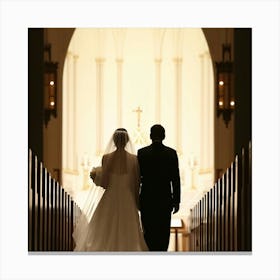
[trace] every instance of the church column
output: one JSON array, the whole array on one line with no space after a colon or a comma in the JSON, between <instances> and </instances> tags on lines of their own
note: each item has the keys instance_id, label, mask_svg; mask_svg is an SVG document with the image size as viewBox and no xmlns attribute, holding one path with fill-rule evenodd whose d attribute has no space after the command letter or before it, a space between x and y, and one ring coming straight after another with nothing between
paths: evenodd
<instances>
[{"instance_id":1,"label":"church column","mask_svg":"<svg viewBox=\"0 0 280 280\"><path fill-rule=\"evenodd\" d=\"M183 153L182 152L182 58L178 57L174 58L175 72L175 94L176 98L175 109L176 131L176 146L179 154Z\"/></svg>"},{"instance_id":2,"label":"church column","mask_svg":"<svg viewBox=\"0 0 280 280\"><path fill-rule=\"evenodd\" d=\"M207 118L206 111L207 107L206 98L206 93L205 72L205 53L203 53L199 55L200 61L200 69L201 75L200 73L201 78L200 89L201 95L200 100L201 98L200 115L201 119L200 120L200 146L201 144L200 151L200 169L205 171L206 167L206 149L207 151L206 144L206 140L208 140L207 136L205 132L205 127L207 126L206 121L206 116Z\"/></svg>"},{"instance_id":3,"label":"church column","mask_svg":"<svg viewBox=\"0 0 280 280\"><path fill-rule=\"evenodd\" d=\"M123 112L122 103L123 94L122 91L122 87L123 59L123 49L125 40L126 30L124 29L116 29L111 33L113 33L113 37L115 42L116 62L117 68L117 125L118 127L122 127L122 110Z\"/></svg>"},{"instance_id":4,"label":"church column","mask_svg":"<svg viewBox=\"0 0 280 280\"><path fill-rule=\"evenodd\" d=\"M71 144L71 119L70 121L71 115L71 111L72 99L71 101L72 94L72 90L71 81L73 80L72 73L71 68L72 70L72 53L68 51L67 56L67 66L66 91L67 95L65 99L66 103L66 120L65 120L67 124L66 131L66 139L65 143L66 147L66 169L70 171L72 159Z\"/></svg>"},{"instance_id":5,"label":"church column","mask_svg":"<svg viewBox=\"0 0 280 280\"><path fill-rule=\"evenodd\" d=\"M63 169L69 168L68 167L68 146L67 141L64 140L68 138L68 120L67 122L68 116L68 104L67 95L69 88L69 66L68 68L69 60L69 52L66 53L65 64L65 73L64 82L63 101L63 141L62 145L63 153L62 151L63 159L63 165L62 163Z\"/></svg>"},{"instance_id":6,"label":"church column","mask_svg":"<svg viewBox=\"0 0 280 280\"><path fill-rule=\"evenodd\" d=\"M211 70L212 64L211 57L209 52L205 53L206 59L206 79L207 99L207 105L208 103L207 110L207 123L206 132L208 136L209 140L207 143L206 160L208 168L210 169L214 167L214 161L213 163L214 158L213 156L214 138L213 129L214 125L213 120L214 122L214 105L213 98L211 98L211 90L209 89L213 88L213 84L210 83L212 76L211 78L212 73Z\"/></svg>"},{"instance_id":7,"label":"church column","mask_svg":"<svg viewBox=\"0 0 280 280\"><path fill-rule=\"evenodd\" d=\"M66 111L66 120L63 122L66 122L66 128L65 135L66 139L63 144L66 146L65 151L65 167L68 172L77 170L77 151L76 139L77 135L76 130L76 112L77 80L77 64L78 56L68 51L66 59L66 95L64 99Z\"/></svg>"},{"instance_id":8,"label":"church column","mask_svg":"<svg viewBox=\"0 0 280 280\"><path fill-rule=\"evenodd\" d=\"M155 53L155 119L157 123L161 123L161 71L162 53L162 49L164 38L165 33L166 29L155 29L154 34L154 41L155 49L154 47Z\"/></svg>"},{"instance_id":9,"label":"church column","mask_svg":"<svg viewBox=\"0 0 280 280\"><path fill-rule=\"evenodd\" d=\"M117 125L118 127L122 127L122 110L123 112L122 103L122 70L123 60L119 58L120 59L116 59L117 69Z\"/></svg>"},{"instance_id":10,"label":"church column","mask_svg":"<svg viewBox=\"0 0 280 280\"><path fill-rule=\"evenodd\" d=\"M173 31L174 41L174 59L173 59L175 70L175 75L174 79L175 85L175 111L176 129L175 134L176 132L176 148L180 156L182 153L182 66L183 58L182 60L183 48L183 33L182 29L176 29Z\"/></svg>"},{"instance_id":11,"label":"church column","mask_svg":"<svg viewBox=\"0 0 280 280\"><path fill-rule=\"evenodd\" d=\"M95 59L96 65L96 154L99 155L102 153L103 133L103 80L104 72L103 74L104 68L104 63L105 59L101 57Z\"/></svg>"},{"instance_id":12,"label":"church column","mask_svg":"<svg viewBox=\"0 0 280 280\"><path fill-rule=\"evenodd\" d=\"M214 142L213 141L213 133L211 129L213 126L213 105L214 107L213 101L211 98L211 89L214 86L210 84L211 78L211 62L210 53L206 52L200 55L201 65L201 104L200 109L201 107L200 117L201 115L200 126L201 130L200 135L201 140L200 155L200 173L208 173L212 172L211 168L213 168L213 156L210 151L213 151Z\"/></svg>"},{"instance_id":13,"label":"church column","mask_svg":"<svg viewBox=\"0 0 280 280\"><path fill-rule=\"evenodd\" d=\"M79 57L78 55L73 55L73 110L72 114L73 118L73 135L72 133L73 141L73 147L72 151L73 155L73 169L76 170L78 169L77 156L77 133L76 129L77 115L76 109L77 97L77 61Z\"/></svg>"},{"instance_id":14,"label":"church column","mask_svg":"<svg viewBox=\"0 0 280 280\"><path fill-rule=\"evenodd\" d=\"M156 123L161 123L161 61L163 60L159 59L155 59L155 78L156 76L155 85L155 91L156 95L155 106Z\"/></svg>"}]
</instances>

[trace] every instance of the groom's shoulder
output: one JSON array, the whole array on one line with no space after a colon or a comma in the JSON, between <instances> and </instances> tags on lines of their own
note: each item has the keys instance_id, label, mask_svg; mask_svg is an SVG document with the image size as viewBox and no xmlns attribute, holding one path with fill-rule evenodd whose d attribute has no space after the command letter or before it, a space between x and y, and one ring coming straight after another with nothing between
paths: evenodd
<instances>
[{"instance_id":1,"label":"groom's shoulder","mask_svg":"<svg viewBox=\"0 0 280 280\"><path fill-rule=\"evenodd\" d=\"M142 148L141 147L138 151L138 155L140 153L144 153L150 150L150 145L148 146L146 146Z\"/></svg>"},{"instance_id":2,"label":"groom's shoulder","mask_svg":"<svg viewBox=\"0 0 280 280\"><path fill-rule=\"evenodd\" d=\"M169 152L170 153L175 154L173 153L177 154L176 150L170 147L164 145L165 150Z\"/></svg>"}]
</instances>

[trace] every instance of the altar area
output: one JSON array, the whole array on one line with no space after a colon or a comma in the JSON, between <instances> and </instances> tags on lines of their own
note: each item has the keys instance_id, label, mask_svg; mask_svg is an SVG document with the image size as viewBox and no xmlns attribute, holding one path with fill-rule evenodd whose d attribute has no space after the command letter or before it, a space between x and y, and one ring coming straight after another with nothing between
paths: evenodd
<instances>
[{"instance_id":1,"label":"altar area","mask_svg":"<svg viewBox=\"0 0 280 280\"><path fill-rule=\"evenodd\" d=\"M90 169L94 166L99 166L107 144L115 129L119 127L126 128L135 146L135 152L140 148L151 143L149 136L151 126L158 123L164 126L166 131L166 138L162 143L175 149L178 153L181 182L181 203L180 210L174 217L181 218L188 224L189 210L201 195L213 186L214 177L214 79L212 62L204 35L200 28L82 28L77 28L70 43L63 70L63 159L62 182L63 187L74 196L81 208L85 206L88 195L95 188L89 177Z\"/></svg>"}]
</instances>

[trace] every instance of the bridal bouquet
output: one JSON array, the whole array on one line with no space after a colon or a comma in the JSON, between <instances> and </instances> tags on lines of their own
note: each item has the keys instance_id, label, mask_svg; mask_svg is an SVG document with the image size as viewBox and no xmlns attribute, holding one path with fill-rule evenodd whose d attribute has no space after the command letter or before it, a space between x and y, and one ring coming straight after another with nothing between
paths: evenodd
<instances>
[{"instance_id":1,"label":"bridal bouquet","mask_svg":"<svg viewBox=\"0 0 280 280\"><path fill-rule=\"evenodd\" d=\"M102 167L100 166L98 167L94 167L92 168L90 173L90 177L97 186L100 186L101 182Z\"/></svg>"}]
</instances>

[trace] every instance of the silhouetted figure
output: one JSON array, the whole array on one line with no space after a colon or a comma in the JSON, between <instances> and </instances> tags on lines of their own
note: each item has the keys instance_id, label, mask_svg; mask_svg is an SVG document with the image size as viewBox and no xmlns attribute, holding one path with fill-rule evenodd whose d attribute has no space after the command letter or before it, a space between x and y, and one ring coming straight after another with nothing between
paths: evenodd
<instances>
[{"instance_id":1,"label":"silhouetted figure","mask_svg":"<svg viewBox=\"0 0 280 280\"><path fill-rule=\"evenodd\" d=\"M150 251L167 251L169 243L170 232L171 212L175 213L179 211L180 197L180 180L177 154L175 150L163 145L162 141L165 139L165 129L160 125L153 125L151 129L150 137L152 141L151 145L138 150L138 158L140 169L141 180L140 203L141 219L144 232L144 237Z\"/></svg>"},{"instance_id":2,"label":"silhouetted figure","mask_svg":"<svg viewBox=\"0 0 280 280\"><path fill-rule=\"evenodd\" d=\"M77 225L73 235L76 244L75 251L147 251L148 248L145 242L139 218L138 207L139 209L139 199L140 177L139 167L137 157L134 153L133 145L126 129L120 128L115 131L108 144L105 153L102 158L102 166L92 169L90 176L96 185L106 189L99 203L94 200L90 202L90 209L97 205L88 223L83 221Z\"/></svg>"}]
</instances>

